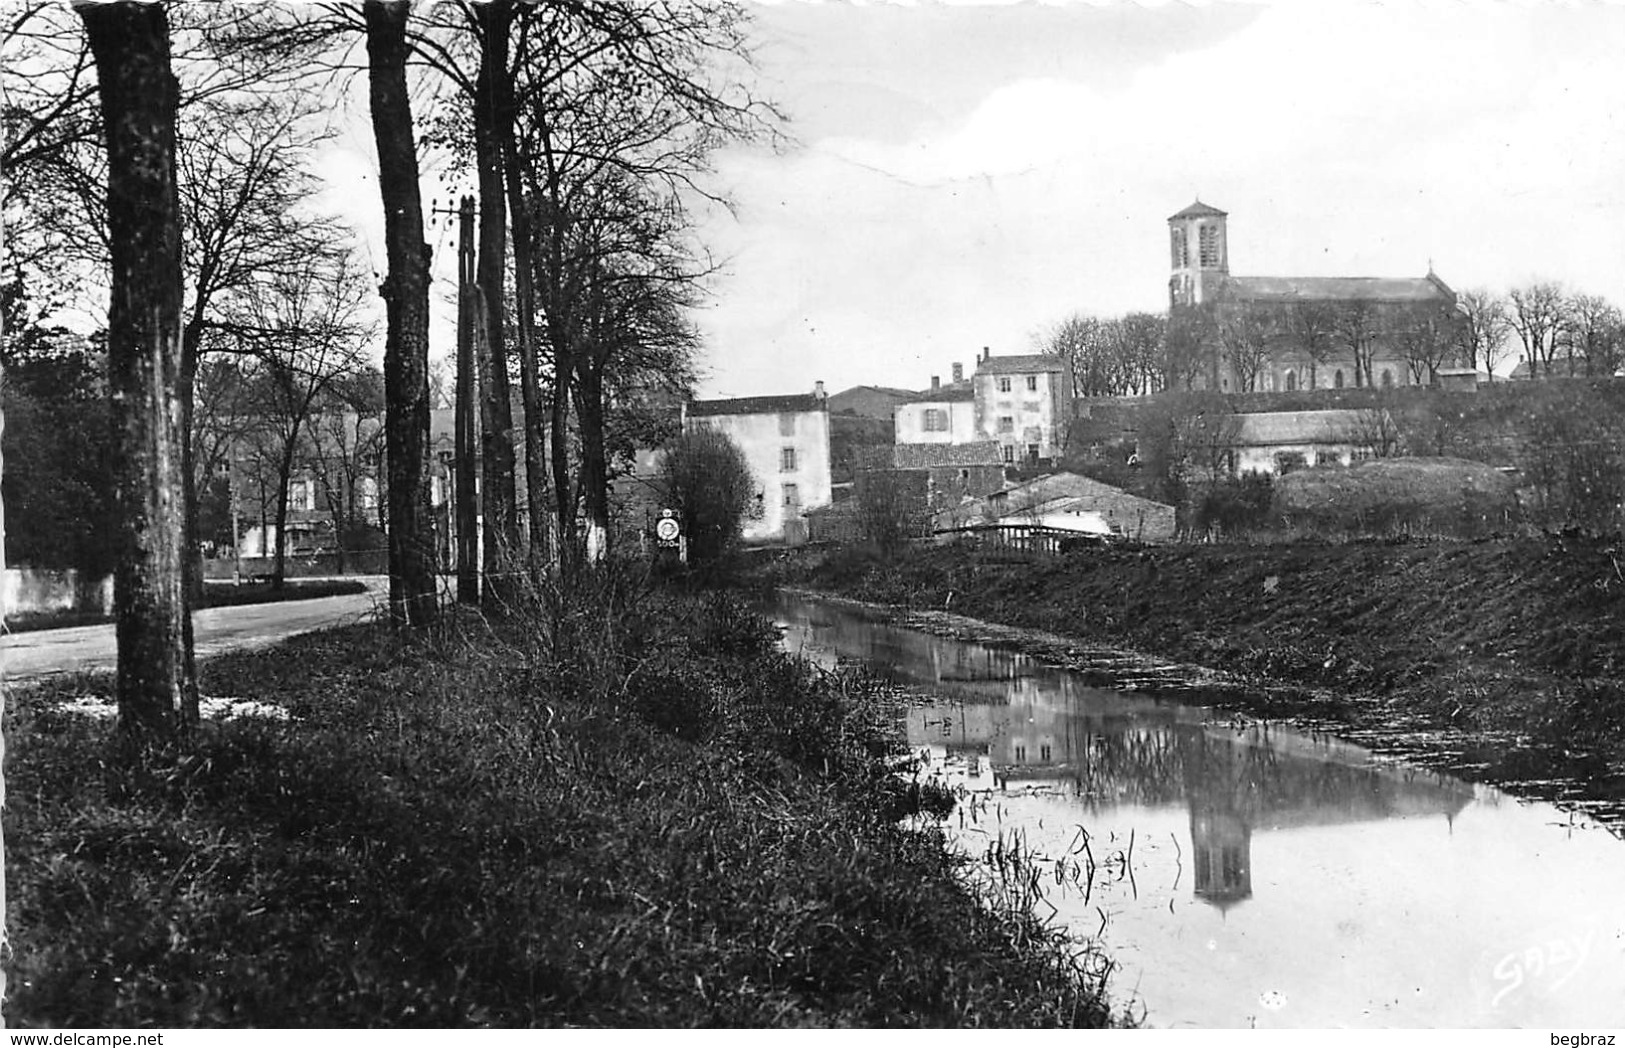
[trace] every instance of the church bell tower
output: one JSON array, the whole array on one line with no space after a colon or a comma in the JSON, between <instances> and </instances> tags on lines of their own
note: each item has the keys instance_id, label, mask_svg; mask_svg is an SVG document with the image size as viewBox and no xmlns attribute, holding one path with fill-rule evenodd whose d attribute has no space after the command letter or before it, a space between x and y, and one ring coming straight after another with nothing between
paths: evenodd
<instances>
[{"instance_id":1,"label":"church bell tower","mask_svg":"<svg viewBox=\"0 0 1625 1048\"><path fill-rule=\"evenodd\" d=\"M1198 200L1169 218L1171 259L1170 308L1200 305L1214 296L1224 276L1228 275L1227 213Z\"/></svg>"}]
</instances>

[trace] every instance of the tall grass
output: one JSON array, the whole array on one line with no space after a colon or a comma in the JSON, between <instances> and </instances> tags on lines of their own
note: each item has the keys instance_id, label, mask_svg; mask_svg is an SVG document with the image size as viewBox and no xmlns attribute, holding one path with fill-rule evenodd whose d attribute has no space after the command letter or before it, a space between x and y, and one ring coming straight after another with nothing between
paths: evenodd
<instances>
[{"instance_id":1,"label":"tall grass","mask_svg":"<svg viewBox=\"0 0 1625 1048\"><path fill-rule=\"evenodd\" d=\"M106 763L108 724L62 711L65 696L111 690L107 679L62 682L13 697L9 719L10 1023L65 1026L492 1026L1091 1025L1110 1019L1098 982L1083 977L1061 940L1024 932L1033 915L982 906L938 832L904 826L897 819L941 795L894 773L902 766L884 688L861 675L820 673L778 651L772 626L724 597L671 595L605 572L558 591L538 590L507 620L460 615L422 642L367 625L303 637L280 649L226 657L203 666L204 691L277 703L291 718L206 723L192 751L133 773Z\"/></svg>"}]
</instances>

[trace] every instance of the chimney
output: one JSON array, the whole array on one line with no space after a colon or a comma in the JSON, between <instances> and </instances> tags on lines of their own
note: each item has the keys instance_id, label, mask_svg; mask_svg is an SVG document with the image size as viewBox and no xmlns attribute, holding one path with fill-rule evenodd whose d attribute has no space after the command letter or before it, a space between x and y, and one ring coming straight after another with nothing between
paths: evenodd
<instances>
[{"instance_id":1,"label":"chimney","mask_svg":"<svg viewBox=\"0 0 1625 1048\"><path fill-rule=\"evenodd\" d=\"M940 377L935 375L931 376L931 389L934 391L940 389Z\"/></svg>"},{"instance_id":2,"label":"chimney","mask_svg":"<svg viewBox=\"0 0 1625 1048\"><path fill-rule=\"evenodd\" d=\"M989 346L983 346L982 353L979 362L985 362L991 355Z\"/></svg>"},{"instance_id":3,"label":"chimney","mask_svg":"<svg viewBox=\"0 0 1625 1048\"><path fill-rule=\"evenodd\" d=\"M813 395L816 400L821 403L827 400L827 395L825 389L825 383L821 380L816 380L814 388Z\"/></svg>"},{"instance_id":4,"label":"chimney","mask_svg":"<svg viewBox=\"0 0 1625 1048\"><path fill-rule=\"evenodd\" d=\"M962 364L957 362L952 365L952 380L955 385L963 382L963 368Z\"/></svg>"}]
</instances>

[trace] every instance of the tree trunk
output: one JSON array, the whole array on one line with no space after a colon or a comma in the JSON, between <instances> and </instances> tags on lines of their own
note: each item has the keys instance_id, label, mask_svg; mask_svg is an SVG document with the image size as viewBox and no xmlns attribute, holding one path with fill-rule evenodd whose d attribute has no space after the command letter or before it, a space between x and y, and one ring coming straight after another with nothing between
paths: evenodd
<instances>
[{"instance_id":1,"label":"tree trunk","mask_svg":"<svg viewBox=\"0 0 1625 1048\"><path fill-rule=\"evenodd\" d=\"M293 461L296 453L298 428L296 424L284 448L279 465L279 483L276 501L276 538L271 585L273 590L279 591L284 588L286 573L285 566L287 542L287 523L289 496L289 488L292 478Z\"/></svg>"},{"instance_id":2,"label":"tree trunk","mask_svg":"<svg viewBox=\"0 0 1625 1048\"><path fill-rule=\"evenodd\" d=\"M482 395L481 426L485 594L487 606L495 607L512 602L514 559L520 548L516 508L515 456L505 331L506 222L500 126L512 127L511 115L505 122L499 119L498 102L511 106L508 61L508 43L513 5L507 0L474 6L474 15L482 31L482 64L476 81L473 117L480 214L477 274L479 311L475 336Z\"/></svg>"},{"instance_id":3,"label":"tree trunk","mask_svg":"<svg viewBox=\"0 0 1625 1048\"><path fill-rule=\"evenodd\" d=\"M418 627L433 621L437 611L427 458L430 413L427 380L429 249L423 238L423 220L413 122L406 78L408 3L363 0L369 60L370 108L380 167L380 192L384 213L388 273L380 290L386 304L387 331L384 363L389 500L390 612L395 623Z\"/></svg>"},{"instance_id":4,"label":"tree trunk","mask_svg":"<svg viewBox=\"0 0 1625 1048\"><path fill-rule=\"evenodd\" d=\"M515 281L517 350L521 361L521 379L526 431L525 448L526 482L532 572L539 572L548 558L547 465L543 449L551 442L544 437L535 330L535 278L532 222L524 199L522 175L514 129L514 112L511 87L505 76L497 83L498 142L501 150L513 238ZM561 501L569 490L566 485L555 494ZM551 443L557 443L560 435L553 431Z\"/></svg>"},{"instance_id":5,"label":"tree trunk","mask_svg":"<svg viewBox=\"0 0 1625 1048\"><path fill-rule=\"evenodd\" d=\"M587 358L577 373L577 415L582 457L580 483L587 530L586 541L586 559L588 563L599 563L607 554L609 530L609 488L608 465L605 443L605 411L601 362Z\"/></svg>"},{"instance_id":6,"label":"tree trunk","mask_svg":"<svg viewBox=\"0 0 1625 1048\"><path fill-rule=\"evenodd\" d=\"M117 493L120 551L115 579L119 730L132 753L178 737L197 720L197 703L185 578L187 520L183 422L178 398L181 375L181 236L175 161L178 84L171 70L168 20L162 4L79 4L78 11L96 60L108 159L108 211L112 294L108 318L108 373L116 438L110 464Z\"/></svg>"}]
</instances>

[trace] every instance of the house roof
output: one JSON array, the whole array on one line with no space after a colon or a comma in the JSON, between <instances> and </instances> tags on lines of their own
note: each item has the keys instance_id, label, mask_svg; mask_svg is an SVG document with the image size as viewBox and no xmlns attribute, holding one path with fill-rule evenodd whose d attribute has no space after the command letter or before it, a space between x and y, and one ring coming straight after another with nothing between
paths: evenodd
<instances>
[{"instance_id":1,"label":"house roof","mask_svg":"<svg viewBox=\"0 0 1625 1048\"><path fill-rule=\"evenodd\" d=\"M1452 293L1436 276L1430 274L1424 277L1410 278L1357 277L1230 277L1224 282L1225 291L1233 297L1256 301L1347 301L1364 299L1376 302L1417 302L1450 300Z\"/></svg>"},{"instance_id":2,"label":"house roof","mask_svg":"<svg viewBox=\"0 0 1625 1048\"><path fill-rule=\"evenodd\" d=\"M944 466L1002 465L999 443L993 441L961 444L897 444L893 450L893 467L901 469L925 468Z\"/></svg>"},{"instance_id":3,"label":"house roof","mask_svg":"<svg viewBox=\"0 0 1625 1048\"><path fill-rule=\"evenodd\" d=\"M916 395L913 391L899 388L868 385L858 385L829 396L828 401L831 412L847 411L858 414L857 405L870 401L889 401L893 405L912 399Z\"/></svg>"},{"instance_id":4,"label":"house roof","mask_svg":"<svg viewBox=\"0 0 1625 1048\"><path fill-rule=\"evenodd\" d=\"M989 356L978 363L976 374L1004 374L1038 372L1060 372L1065 370L1065 365L1060 357L1050 354L1031 354L997 357Z\"/></svg>"},{"instance_id":5,"label":"house roof","mask_svg":"<svg viewBox=\"0 0 1625 1048\"><path fill-rule=\"evenodd\" d=\"M730 415L771 414L822 411L827 409L826 399L815 394L803 394L779 395L689 402L687 413L690 418Z\"/></svg>"},{"instance_id":6,"label":"house roof","mask_svg":"<svg viewBox=\"0 0 1625 1048\"><path fill-rule=\"evenodd\" d=\"M909 394L906 403L944 403L974 400L974 388L969 381L942 385L936 388Z\"/></svg>"},{"instance_id":7,"label":"house roof","mask_svg":"<svg viewBox=\"0 0 1625 1048\"><path fill-rule=\"evenodd\" d=\"M1234 416L1238 424L1232 443L1238 446L1264 446L1306 444L1340 444L1369 442L1379 421L1373 419L1369 411L1345 409L1311 411L1253 413ZM1385 425L1392 427L1391 418Z\"/></svg>"},{"instance_id":8,"label":"house roof","mask_svg":"<svg viewBox=\"0 0 1625 1048\"><path fill-rule=\"evenodd\" d=\"M1197 199L1193 204L1170 216L1169 221L1197 217L1225 217L1227 213Z\"/></svg>"}]
</instances>

